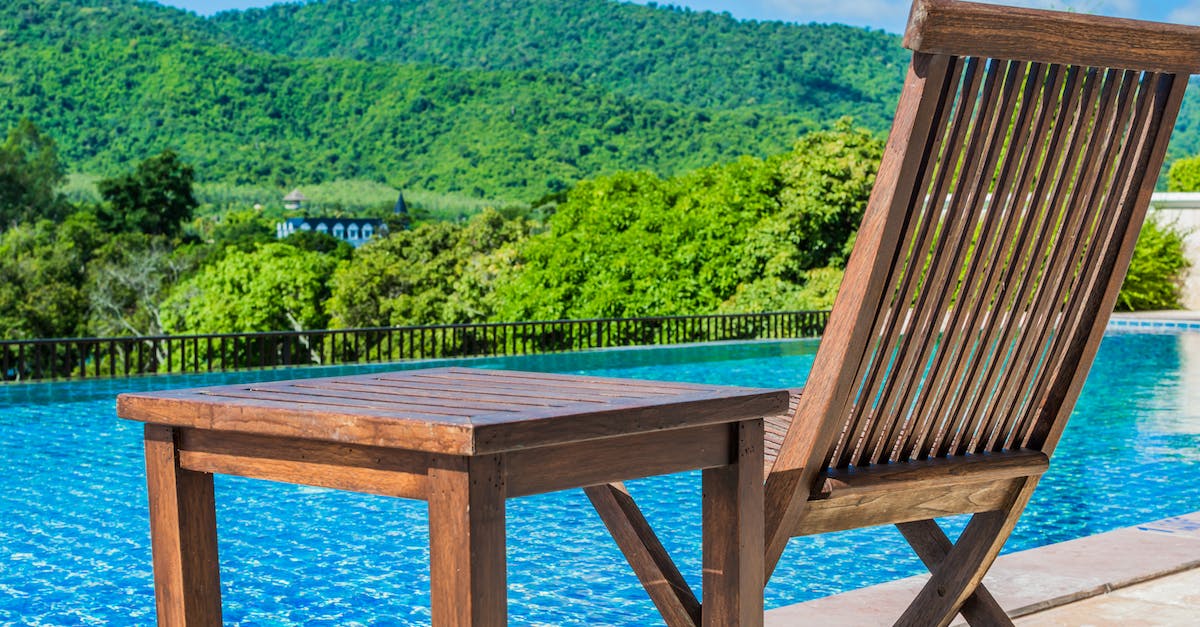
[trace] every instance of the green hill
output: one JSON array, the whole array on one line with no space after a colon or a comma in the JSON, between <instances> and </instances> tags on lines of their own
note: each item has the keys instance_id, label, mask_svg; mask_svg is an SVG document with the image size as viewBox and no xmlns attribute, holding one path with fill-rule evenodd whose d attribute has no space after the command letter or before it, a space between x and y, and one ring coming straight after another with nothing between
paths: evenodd
<instances>
[{"instance_id":1,"label":"green hill","mask_svg":"<svg viewBox=\"0 0 1200 627\"><path fill-rule=\"evenodd\" d=\"M800 135L846 115L882 134L888 126L907 56L894 35L849 27L738 21L724 15L598 0L354 0L334 0L223 14L210 18L135 0L8 0L0 4L0 132L26 116L56 139L70 171L110 176L169 146L195 167L201 181L283 188L343 179L364 179L402 188L526 202L598 175L637 168L667 177L745 154L761 156L786 152ZM1200 151L1200 102L1194 92L1187 101L1171 156Z\"/></svg>"},{"instance_id":2,"label":"green hill","mask_svg":"<svg viewBox=\"0 0 1200 627\"><path fill-rule=\"evenodd\" d=\"M724 110L748 107L805 113L825 121L852 114L862 124L881 131L888 127L908 58L895 35L839 25L800 25L777 22L737 21L727 15L599 0L327 0L300 4L280 4L268 8L218 14L211 22L235 41L267 51L298 57L330 57L424 63L491 70L541 69L644 98Z\"/></svg>"},{"instance_id":3,"label":"green hill","mask_svg":"<svg viewBox=\"0 0 1200 627\"><path fill-rule=\"evenodd\" d=\"M756 111L716 111L624 95L559 74L536 71L483 71L415 64L328 59L298 59L247 50L219 40L202 20L186 13L128 0L20 0L0 5L0 128L27 116L54 137L71 170L108 174L169 146L177 149L203 179L280 185L346 178L366 178L403 186L525 200L562 189L583 178L617 170L643 168L667 175L743 155L784 152L799 135L825 121L816 115L765 115Z\"/></svg>"}]
</instances>

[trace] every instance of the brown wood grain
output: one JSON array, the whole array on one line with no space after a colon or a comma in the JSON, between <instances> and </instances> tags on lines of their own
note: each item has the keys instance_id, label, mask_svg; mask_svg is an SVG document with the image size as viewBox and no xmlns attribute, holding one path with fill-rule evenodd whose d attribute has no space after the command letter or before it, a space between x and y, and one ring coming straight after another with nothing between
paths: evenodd
<instances>
[{"instance_id":1,"label":"brown wood grain","mask_svg":"<svg viewBox=\"0 0 1200 627\"><path fill-rule=\"evenodd\" d=\"M730 461L731 442L729 424L718 424L691 428L613 437L510 452L506 454L507 488L510 496L522 496L577 487L619 482L637 478L728 465Z\"/></svg>"},{"instance_id":2,"label":"brown wood grain","mask_svg":"<svg viewBox=\"0 0 1200 627\"><path fill-rule=\"evenodd\" d=\"M708 627L729 626L759 627L763 624L764 550L763 475L763 428L761 420L751 420L728 426L736 431L734 442L736 464L703 470L703 585L702 624Z\"/></svg>"},{"instance_id":3,"label":"brown wood grain","mask_svg":"<svg viewBox=\"0 0 1200 627\"><path fill-rule=\"evenodd\" d=\"M822 489L814 498L862 496L914 488L936 488L1041 475L1048 469L1048 457L1040 451L1021 450L1018 451L946 458L939 458L847 469L831 469L826 473Z\"/></svg>"},{"instance_id":4,"label":"brown wood grain","mask_svg":"<svg viewBox=\"0 0 1200 627\"><path fill-rule=\"evenodd\" d=\"M897 524L898 528L928 569L932 572L942 565L954 545L934 520L922 520ZM1012 620L981 582L959 610L970 625L1012 625Z\"/></svg>"},{"instance_id":5,"label":"brown wood grain","mask_svg":"<svg viewBox=\"0 0 1200 627\"><path fill-rule=\"evenodd\" d=\"M949 486L917 487L888 492L874 491L861 494L848 493L843 498L835 493L829 498L810 501L800 522L793 528L791 536L808 535L971 513L999 510L1011 502L1013 491L1021 479L1002 480Z\"/></svg>"},{"instance_id":6,"label":"brown wood grain","mask_svg":"<svg viewBox=\"0 0 1200 627\"><path fill-rule=\"evenodd\" d=\"M482 456L470 458L437 458L430 474L429 528L432 623L440 627L499 627L507 624L505 509L505 490L503 461L500 456Z\"/></svg>"},{"instance_id":7,"label":"brown wood grain","mask_svg":"<svg viewBox=\"0 0 1200 627\"><path fill-rule=\"evenodd\" d=\"M1200 29L1189 26L949 0L915 0L903 44L911 50L934 54L974 56L1099 67L1164 71L1188 74L1200 72Z\"/></svg>"},{"instance_id":8,"label":"brown wood grain","mask_svg":"<svg viewBox=\"0 0 1200 627\"><path fill-rule=\"evenodd\" d=\"M670 627L694 627L700 624L701 605L632 498L621 483L585 487L585 492L666 623Z\"/></svg>"},{"instance_id":9,"label":"brown wood grain","mask_svg":"<svg viewBox=\"0 0 1200 627\"><path fill-rule=\"evenodd\" d=\"M222 623L222 614L213 481L212 475L179 468L174 429L156 425L146 425L144 435L156 601L158 624L167 627L219 627Z\"/></svg>"},{"instance_id":10,"label":"brown wood grain","mask_svg":"<svg viewBox=\"0 0 1200 627\"><path fill-rule=\"evenodd\" d=\"M549 376L486 370L452 369L425 373L418 371L348 377L119 395L117 415L129 419L173 426L424 451L432 453L467 455L504 452L624 434L681 428L780 413L786 407L787 395L784 391L702 385L678 384L633 386L624 380L589 377ZM354 386L370 386L372 392L355 395ZM536 404L531 398L551 401ZM459 381L447 388L445 381Z\"/></svg>"}]
</instances>

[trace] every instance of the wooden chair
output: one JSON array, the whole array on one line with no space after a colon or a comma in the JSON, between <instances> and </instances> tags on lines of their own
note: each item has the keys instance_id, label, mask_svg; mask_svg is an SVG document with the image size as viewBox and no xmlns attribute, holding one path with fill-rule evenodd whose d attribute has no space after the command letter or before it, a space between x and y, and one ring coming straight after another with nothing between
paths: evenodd
<instances>
[{"instance_id":1,"label":"wooden chair","mask_svg":"<svg viewBox=\"0 0 1200 627\"><path fill-rule=\"evenodd\" d=\"M980 581L1007 539L1047 465L1090 368L1127 269L1190 74L1200 71L1200 28L943 0L916 0L903 44L914 52L877 181L810 377L793 414L767 420L765 502L767 579L792 536L895 523L933 575L896 624L947 625L960 611L972 625L1012 624ZM704 613L621 485L589 487L589 495L669 625L694 624ZM933 519L956 514L974 514L953 545Z\"/></svg>"}]
</instances>

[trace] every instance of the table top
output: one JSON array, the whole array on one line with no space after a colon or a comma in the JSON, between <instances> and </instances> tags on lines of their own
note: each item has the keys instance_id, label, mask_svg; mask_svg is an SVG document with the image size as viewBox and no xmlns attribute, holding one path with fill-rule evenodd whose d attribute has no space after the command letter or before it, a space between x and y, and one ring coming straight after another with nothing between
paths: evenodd
<instances>
[{"instance_id":1,"label":"table top","mask_svg":"<svg viewBox=\"0 0 1200 627\"><path fill-rule=\"evenodd\" d=\"M460 455L488 454L627 434L729 422L787 412L788 391L695 384L469 368L440 368L361 375L245 384L118 395L118 415L122 418L161 425L331 441Z\"/></svg>"}]
</instances>

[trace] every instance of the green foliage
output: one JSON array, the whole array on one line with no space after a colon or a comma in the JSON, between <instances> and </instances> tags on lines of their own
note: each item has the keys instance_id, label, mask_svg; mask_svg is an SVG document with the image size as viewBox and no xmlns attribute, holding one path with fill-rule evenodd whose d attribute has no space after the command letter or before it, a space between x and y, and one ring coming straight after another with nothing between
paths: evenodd
<instances>
[{"instance_id":1,"label":"green foliage","mask_svg":"<svg viewBox=\"0 0 1200 627\"><path fill-rule=\"evenodd\" d=\"M349 260L353 255L354 249L350 244L327 233L316 231L299 230L284 238L283 242L299 249L328 255L337 260Z\"/></svg>"},{"instance_id":2,"label":"green foliage","mask_svg":"<svg viewBox=\"0 0 1200 627\"><path fill-rule=\"evenodd\" d=\"M1200 155L1176 160L1169 168L1167 179L1167 191L1174 192L1195 192L1200 191Z\"/></svg>"},{"instance_id":3,"label":"green foliage","mask_svg":"<svg viewBox=\"0 0 1200 627\"><path fill-rule=\"evenodd\" d=\"M89 335L101 337L132 335L136 336L161 335L164 331L161 313L161 305L169 290L198 265L201 251L191 246L176 247L166 236L135 233L122 233L113 236L101 244L88 264L85 288L88 304L87 331Z\"/></svg>"},{"instance_id":4,"label":"green foliage","mask_svg":"<svg viewBox=\"0 0 1200 627\"><path fill-rule=\"evenodd\" d=\"M327 282L336 264L335 260L319 253L305 251L283 243L260 244L253 252L234 250L172 289L162 307L163 328L172 333L213 333L319 329L326 328L329 320L322 305L328 294Z\"/></svg>"},{"instance_id":5,"label":"green foliage","mask_svg":"<svg viewBox=\"0 0 1200 627\"><path fill-rule=\"evenodd\" d=\"M0 235L0 339L22 339L56 337L72 337L82 335L87 309L87 299L83 292L85 268L99 236L94 217L85 213L76 213L59 225L47 220L14 226Z\"/></svg>"},{"instance_id":6,"label":"green foliage","mask_svg":"<svg viewBox=\"0 0 1200 627\"><path fill-rule=\"evenodd\" d=\"M389 237L371 242L359 248L351 261L340 265L332 280L332 294L327 305L335 327L362 327L482 321L489 316L494 306L492 295L494 283L512 269L512 245L528 234L529 224L521 220L505 220L497 211L489 209L477 214L464 224L441 222L423 223L410 230L391 233Z\"/></svg>"},{"instance_id":7,"label":"green foliage","mask_svg":"<svg viewBox=\"0 0 1200 627\"><path fill-rule=\"evenodd\" d=\"M189 220L197 204L192 189L194 171L192 167L182 162L176 153L168 149L141 162L134 172L98 182L97 188L105 203L97 207L97 217L104 230L115 233L128 232L169 236L178 233L185 221Z\"/></svg>"},{"instance_id":8,"label":"green foliage","mask_svg":"<svg viewBox=\"0 0 1200 627\"><path fill-rule=\"evenodd\" d=\"M422 63L487 70L543 70L603 86L617 93L716 110L748 109L775 116L780 110L808 110L819 120L854 115L876 131L887 127L909 57L894 35L837 25L737 21L730 16L599 0L575 0L566 3L549 0L456 0L452 2L433 0L328 0L321 2L279 4L265 9L221 13L211 21L234 42L293 57L338 57L364 60ZM627 122L617 118L605 125L620 129Z\"/></svg>"},{"instance_id":9,"label":"green foliage","mask_svg":"<svg viewBox=\"0 0 1200 627\"><path fill-rule=\"evenodd\" d=\"M646 173L624 173L585 182L572 191L550 220L550 231L530 239L520 250L522 265L512 278L497 287L498 319L516 320L688 314L827 302L838 281L835 270L821 269L843 265L870 191L883 145L868 132L851 130L845 122L835 130L814 133L799 141L792 153L766 160L748 158L665 180Z\"/></svg>"},{"instance_id":10,"label":"green foliage","mask_svg":"<svg viewBox=\"0 0 1200 627\"><path fill-rule=\"evenodd\" d=\"M0 124L31 116L53 136L73 170L111 175L146 155L171 146L209 180L285 188L340 179L382 180L393 187L457 193L473 198L526 199L565 189L581 178L638 166L669 174L749 153L766 154L783 150L802 132L814 127L825 112L806 107L787 114L745 110L708 110L692 105L651 101L559 74L536 70L487 71L340 59L291 59L223 44L202 21L149 4L129 1L24 0L0 5Z\"/></svg>"},{"instance_id":11,"label":"green foliage","mask_svg":"<svg viewBox=\"0 0 1200 627\"><path fill-rule=\"evenodd\" d=\"M1186 234L1173 225L1161 223L1153 214L1146 221L1140 234L1130 265L1129 270L1119 295L1117 309L1128 311L1173 309L1181 308L1181 293L1183 275L1191 265L1185 254L1184 241Z\"/></svg>"},{"instance_id":12,"label":"green foliage","mask_svg":"<svg viewBox=\"0 0 1200 627\"><path fill-rule=\"evenodd\" d=\"M67 204L56 189L64 179L63 167L59 161L55 142L40 130L27 118L21 118L14 128L9 130L6 140L0 147L0 231L18 222L32 222L39 219L58 220L65 216Z\"/></svg>"}]
</instances>

